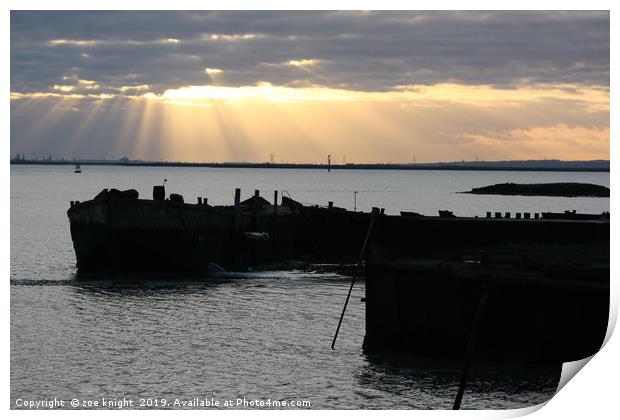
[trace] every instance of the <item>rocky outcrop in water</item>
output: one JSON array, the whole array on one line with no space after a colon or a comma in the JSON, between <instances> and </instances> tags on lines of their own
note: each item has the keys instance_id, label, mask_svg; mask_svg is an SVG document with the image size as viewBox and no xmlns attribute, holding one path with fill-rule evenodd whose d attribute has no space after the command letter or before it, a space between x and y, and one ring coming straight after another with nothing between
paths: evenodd
<instances>
[{"instance_id":1,"label":"rocky outcrop in water","mask_svg":"<svg viewBox=\"0 0 620 420\"><path fill-rule=\"evenodd\" d=\"M476 194L499 195L543 196L574 197L610 197L610 189L604 186L585 183L554 183L532 184L503 183L473 189L465 193Z\"/></svg>"}]
</instances>

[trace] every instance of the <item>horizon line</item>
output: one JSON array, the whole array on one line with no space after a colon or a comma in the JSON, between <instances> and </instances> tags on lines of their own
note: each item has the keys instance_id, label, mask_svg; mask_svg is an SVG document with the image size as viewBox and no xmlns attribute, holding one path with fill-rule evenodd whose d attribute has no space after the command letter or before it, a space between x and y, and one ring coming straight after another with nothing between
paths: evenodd
<instances>
[{"instance_id":1,"label":"horizon line","mask_svg":"<svg viewBox=\"0 0 620 420\"><path fill-rule=\"evenodd\" d=\"M540 159L518 160L484 161L464 161L417 163L387 163L383 162L369 163L298 163L246 162L197 162L133 160L126 158L112 160L104 158L100 159L79 158L73 159L35 159L11 158L9 164L80 165L144 166L177 167L267 168L282 169L384 169L417 170L421 169L438 170L479 170L552 171L585 171L610 172L610 159L582 160Z\"/></svg>"}]
</instances>

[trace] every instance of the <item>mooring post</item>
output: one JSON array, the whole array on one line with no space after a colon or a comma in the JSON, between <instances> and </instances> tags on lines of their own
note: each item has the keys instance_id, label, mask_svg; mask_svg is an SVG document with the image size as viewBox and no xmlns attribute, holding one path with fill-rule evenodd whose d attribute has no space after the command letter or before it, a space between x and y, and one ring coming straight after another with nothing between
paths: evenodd
<instances>
[{"instance_id":1,"label":"mooring post","mask_svg":"<svg viewBox=\"0 0 620 420\"><path fill-rule=\"evenodd\" d=\"M202 203L202 197L197 197L197 201L198 205L201 205Z\"/></svg>"},{"instance_id":2,"label":"mooring post","mask_svg":"<svg viewBox=\"0 0 620 420\"><path fill-rule=\"evenodd\" d=\"M331 345L331 349L334 349L336 340L347 308L350 297L356 278L356 272L359 267L364 256L365 252L368 242L375 220L379 213L379 208L372 207L371 219L367 233L363 243L361 251L358 260L356 264L356 270L354 273L345 302L343 308L335 334Z\"/></svg>"},{"instance_id":3,"label":"mooring post","mask_svg":"<svg viewBox=\"0 0 620 420\"><path fill-rule=\"evenodd\" d=\"M241 191L240 187L235 189L234 208L234 229L235 233L238 233L240 222L240 201Z\"/></svg>"},{"instance_id":4,"label":"mooring post","mask_svg":"<svg viewBox=\"0 0 620 420\"><path fill-rule=\"evenodd\" d=\"M235 234L237 234L239 230L240 226L240 200L241 192L240 188L236 188L235 190L234 207L234 230Z\"/></svg>"},{"instance_id":5,"label":"mooring post","mask_svg":"<svg viewBox=\"0 0 620 420\"><path fill-rule=\"evenodd\" d=\"M230 253L231 263L231 267L236 270L237 256L238 252L239 254L238 245L239 238L240 220L240 201L241 191L239 187L235 189L234 203L234 207L232 223L232 239L231 237L232 252Z\"/></svg>"},{"instance_id":6,"label":"mooring post","mask_svg":"<svg viewBox=\"0 0 620 420\"><path fill-rule=\"evenodd\" d=\"M278 200L278 191L276 190L274 191L273 210L272 232L272 251L275 255L276 249L276 236L277 222Z\"/></svg>"},{"instance_id":7,"label":"mooring post","mask_svg":"<svg viewBox=\"0 0 620 420\"><path fill-rule=\"evenodd\" d=\"M459 410L461 404L467 380L472 357L474 351L479 328L481 321L488 299L488 295L485 291L481 296L475 313L474 318L470 332L467 348L465 363L462 373L459 387L452 410Z\"/></svg>"},{"instance_id":8,"label":"mooring post","mask_svg":"<svg viewBox=\"0 0 620 420\"><path fill-rule=\"evenodd\" d=\"M254 193L254 198L252 202L252 211L253 209L252 218L252 227L255 231L258 227L258 200L260 196L260 190L256 189Z\"/></svg>"},{"instance_id":9,"label":"mooring post","mask_svg":"<svg viewBox=\"0 0 620 420\"><path fill-rule=\"evenodd\" d=\"M241 192L240 188L236 188L235 191L234 205L234 209L235 217L238 217L240 208L240 198Z\"/></svg>"}]
</instances>

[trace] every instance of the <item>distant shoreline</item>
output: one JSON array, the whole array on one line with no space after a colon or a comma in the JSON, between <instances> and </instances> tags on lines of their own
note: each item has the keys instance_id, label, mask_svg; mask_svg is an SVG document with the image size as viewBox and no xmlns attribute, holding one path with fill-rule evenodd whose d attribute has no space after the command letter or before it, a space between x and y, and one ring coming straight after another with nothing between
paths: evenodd
<instances>
[{"instance_id":1,"label":"distant shoreline","mask_svg":"<svg viewBox=\"0 0 620 420\"><path fill-rule=\"evenodd\" d=\"M452 170L475 171L539 171L562 172L610 172L609 161L594 161L598 164L587 165L588 161L581 161L576 165L571 165L572 162L562 161L556 161L552 164L545 163L549 161L530 161L525 164L521 160L518 165L513 162L479 162L412 164L382 164L378 163L370 164L331 164L331 170L358 170L362 169L381 170ZM87 166L94 165L153 167L198 167L221 168L256 168L279 169L315 169L328 170L328 164L257 163L235 162L213 163L167 162L134 161L88 160L60 161L51 160L11 160L10 165L66 165L70 166L79 165Z\"/></svg>"}]
</instances>

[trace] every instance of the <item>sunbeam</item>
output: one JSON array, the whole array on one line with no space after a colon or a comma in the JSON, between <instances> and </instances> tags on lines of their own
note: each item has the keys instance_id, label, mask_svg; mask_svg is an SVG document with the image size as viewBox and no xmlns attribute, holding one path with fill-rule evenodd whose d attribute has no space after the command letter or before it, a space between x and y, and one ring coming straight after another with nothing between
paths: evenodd
<instances>
[{"instance_id":1,"label":"sunbeam","mask_svg":"<svg viewBox=\"0 0 620 420\"><path fill-rule=\"evenodd\" d=\"M607 157L609 145L609 92L606 88L561 85L497 88L486 85L472 86L441 84L434 86L406 86L386 91L363 91L317 87L299 87L277 86L265 83L252 86L190 86L167 90L162 93L110 94L14 94L12 101L15 123L26 124L25 119L37 113L36 123L28 123L18 139L25 152L39 147L61 122L76 121L55 143L62 145L63 153L89 149L101 156L128 156L132 158L183 161L266 161L272 153L285 162L323 162L327 154L349 155L349 161L407 163L415 153L419 161L439 161L482 158L488 159L531 158L550 156L573 159L583 154L594 159ZM584 140L585 135L594 140L589 143Z\"/></svg>"}]
</instances>

